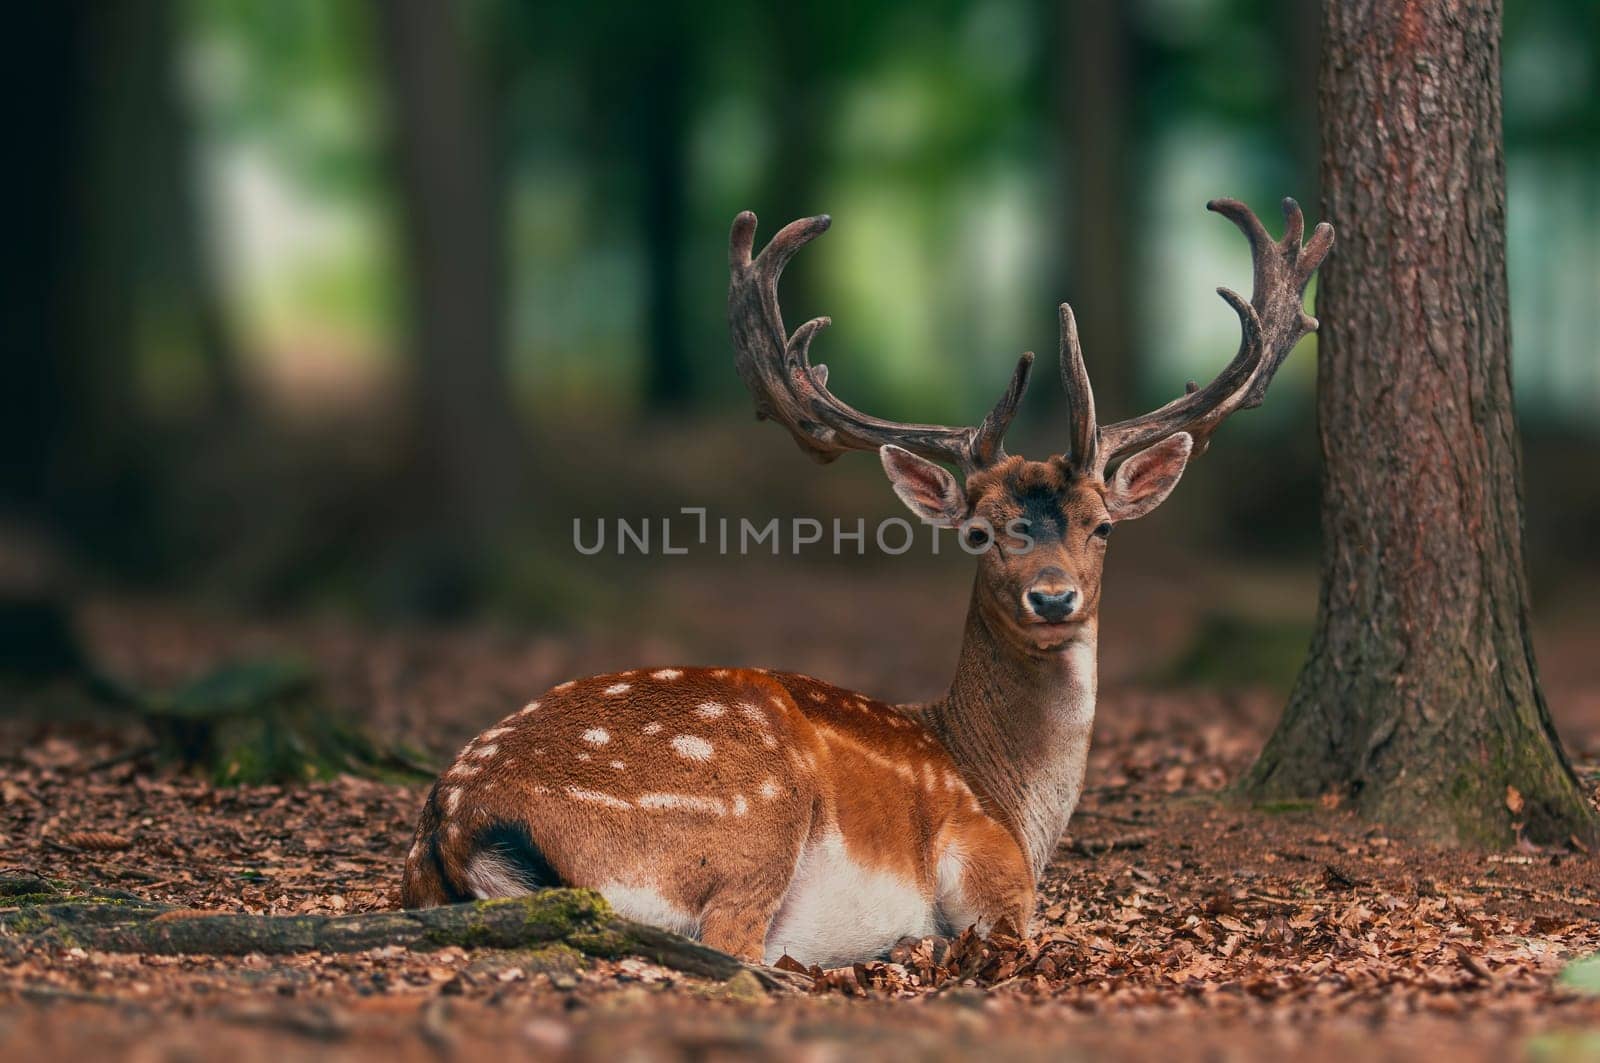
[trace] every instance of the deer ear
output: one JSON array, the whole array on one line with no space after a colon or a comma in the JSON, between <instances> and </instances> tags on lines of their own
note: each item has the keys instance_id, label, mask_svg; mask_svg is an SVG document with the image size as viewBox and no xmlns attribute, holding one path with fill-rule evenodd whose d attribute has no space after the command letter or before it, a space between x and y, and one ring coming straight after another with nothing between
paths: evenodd
<instances>
[{"instance_id":1,"label":"deer ear","mask_svg":"<svg viewBox=\"0 0 1600 1063\"><path fill-rule=\"evenodd\" d=\"M945 527L957 526L965 517L968 509L964 491L953 475L943 467L892 444L885 444L879 450L882 464L895 492L911 511L923 520Z\"/></svg>"},{"instance_id":2,"label":"deer ear","mask_svg":"<svg viewBox=\"0 0 1600 1063\"><path fill-rule=\"evenodd\" d=\"M1107 488L1105 503L1113 521L1131 520L1148 514L1165 500L1179 481L1192 451L1193 439L1187 432L1179 432L1123 461Z\"/></svg>"}]
</instances>

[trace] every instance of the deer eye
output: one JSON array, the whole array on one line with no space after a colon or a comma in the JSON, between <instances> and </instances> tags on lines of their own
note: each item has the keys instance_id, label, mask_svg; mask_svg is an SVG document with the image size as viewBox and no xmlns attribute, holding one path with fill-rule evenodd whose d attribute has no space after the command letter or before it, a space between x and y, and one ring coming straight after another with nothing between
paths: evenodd
<instances>
[{"instance_id":1,"label":"deer eye","mask_svg":"<svg viewBox=\"0 0 1600 1063\"><path fill-rule=\"evenodd\" d=\"M1108 539L1114 526L1109 522L1102 521L1094 530L1092 534L1096 537L1102 540Z\"/></svg>"},{"instance_id":2,"label":"deer eye","mask_svg":"<svg viewBox=\"0 0 1600 1063\"><path fill-rule=\"evenodd\" d=\"M965 535L968 545L974 548L985 546L990 540L990 536L986 528L976 524L971 526L966 530Z\"/></svg>"}]
</instances>

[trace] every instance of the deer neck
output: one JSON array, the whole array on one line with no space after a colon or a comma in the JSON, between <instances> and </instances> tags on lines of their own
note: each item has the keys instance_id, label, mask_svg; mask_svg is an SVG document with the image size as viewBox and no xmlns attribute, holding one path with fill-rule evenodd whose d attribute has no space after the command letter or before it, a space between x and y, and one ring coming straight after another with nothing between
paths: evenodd
<instances>
[{"instance_id":1,"label":"deer neck","mask_svg":"<svg viewBox=\"0 0 1600 1063\"><path fill-rule=\"evenodd\" d=\"M1079 636L1062 649L1045 654L1025 652L997 634L981 608L975 591L969 610L957 673L946 697L928 707L925 717L960 769L1017 838L1037 880L1044 869L1081 796L1095 706L1097 679L1097 617L1085 621Z\"/></svg>"}]
</instances>

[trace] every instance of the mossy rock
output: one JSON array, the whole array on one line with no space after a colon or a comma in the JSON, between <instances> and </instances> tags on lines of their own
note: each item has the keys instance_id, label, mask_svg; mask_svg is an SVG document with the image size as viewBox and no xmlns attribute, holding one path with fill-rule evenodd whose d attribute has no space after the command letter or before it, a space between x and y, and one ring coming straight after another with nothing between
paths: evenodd
<instances>
[{"instance_id":1,"label":"mossy rock","mask_svg":"<svg viewBox=\"0 0 1600 1063\"><path fill-rule=\"evenodd\" d=\"M313 671L298 662L277 657L224 665L166 695L136 697L143 718L157 739L159 755L184 767L204 772L220 785L300 782L329 779L345 773L399 781L418 781L434 774L417 753L399 745L384 746L363 733L352 721L326 703Z\"/></svg>"},{"instance_id":2,"label":"mossy rock","mask_svg":"<svg viewBox=\"0 0 1600 1063\"><path fill-rule=\"evenodd\" d=\"M1257 811L1271 815L1288 815L1315 812L1319 804L1308 799L1271 799L1257 802L1251 806Z\"/></svg>"}]
</instances>

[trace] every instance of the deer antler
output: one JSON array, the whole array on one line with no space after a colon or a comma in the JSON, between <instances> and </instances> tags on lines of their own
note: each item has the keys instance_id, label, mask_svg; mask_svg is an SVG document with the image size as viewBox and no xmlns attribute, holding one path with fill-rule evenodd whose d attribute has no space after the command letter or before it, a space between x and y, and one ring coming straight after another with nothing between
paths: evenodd
<instances>
[{"instance_id":1,"label":"deer antler","mask_svg":"<svg viewBox=\"0 0 1600 1063\"><path fill-rule=\"evenodd\" d=\"M874 450L889 442L927 459L958 466L965 475L1004 459L1002 439L1016 412L1034 360L1031 351L1023 354L1003 395L980 424L972 428L890 422L864 414L838 399L827 388L827 366L809 363L809 347L817 332L831 323L827 317L814 318L788 334L783 321L775 288L786 264L800 248L828 229L831 219L825 215L794 221L777 233L757 257L751 258L757 217L747 210L734 219L730 236L730 279L728 311L737 369L754 398L758 417L774 419L786 427L804 451L823 463L851 450Z\"/></svg>"},{"instance_id":2,"label":"deer antler","mask_svg":"<svg viewBox=\"0 0 1600 1063\"><path fill-rule=\"evenodd\" d=\"M1063 303L1060 316L1062 381L1069 400L1071 422L1069 458L1080 471L1102 477L1108 464L1180 431L1193 436L1195 456L1204 452L1215 429L1234 412L1259 405L1277 369L1302 337L1318 328L1318 321L1303 311L1303 294L1310 279L1333 245L1334 229L1326 222L1318 224L1303 246L1304 221L1300 206L1290 197L1281 203L1287 225L1282 241L1273 241L1256 215L1239 200L1213 199L1206 207L1232 221L1248 239L1253 261L1253 292L1249 303L1227 287L1217 289L1240 318L1242 334L1238 353L1203 389L1190 382L1185 395L1149 413L1103 427L1097 427L1092 390L1084 366L1071 309Z\"/></svg>"}]
</instances>

